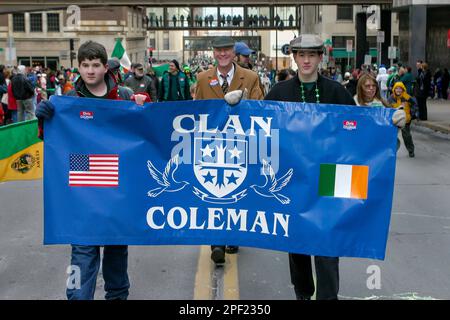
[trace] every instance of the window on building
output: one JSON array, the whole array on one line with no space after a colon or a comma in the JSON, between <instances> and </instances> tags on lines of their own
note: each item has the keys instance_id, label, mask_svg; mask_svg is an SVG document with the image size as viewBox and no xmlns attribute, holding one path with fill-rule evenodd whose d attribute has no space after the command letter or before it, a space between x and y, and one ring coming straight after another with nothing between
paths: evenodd
<instances>
[{"instance_id":1,"label":"window on building","mask_svg":"<svg viewBox=\"0 0 450 320\"><path fill-rule=\"evenodd\" d=\"M353 36L332 36L332 44L333 48L338 48L343 49L341 48L346 48L347 42L347 40L352 40L354 46L355 41Z\"/></svg>"},{"instance_id":2,"label":"window on building","mask_svg":"<svg viewBox=\"0 0 450 320\"><path fill-rule=\"evenodd\" d=\"M337 20L353 20L353 5L337 5Z\"/></svg>"},{"instance_id":3,"label":"window on building","mask_svg":"<svg viewBox=\"0 0 450 320\"><path fill-rule=\"evenodd\" d=\"M163 37L163 50L170 50L169 41L169 34L168 32L164 32Z\"/></svg>"},{"instance_id":4,"label":"window on building","mask_svg":"<svg viewBox=\"0 0 450 320\"><path fill-rule=\"evenodd\" d=\"M34 57L30 58L32 59L32 65L31 65L33 68L37 66L44 67L46 66L45 61L45 57Z\"/></svg>"},{"instance_id":5,"label":"window on building","mask_svg":"<svg viewBox=\"0 0 450 320\"><path fill-rule=\"evenodd\" d=\"M377 37L375 36L368 36L367 39L367 43L369 48L377 48Z\"/></svg>"},{"instance_id":6,"label":"window on building","mask_svg":"<svg viewBox=\"0 0 450 320\"><path fill-rule=\"evenodd\" d=\"M149 38L149 47L151 47L155 49L156 47L156 39L154 38Z\"/></svg>"},{"instance_id":7,"label":"window on building","mask_svg":"<svg viewBox=\"0 0 450 320\"><path fill-rule=\"evenodd\" d=\"M399 36L394 36L393 39L393 46L398 47L399 47Z\"/></svg>"},{"instance_id":8,"label":"window on building","mask_svg":"<svg viewBox=\"0 0 450 320\"><path fill-rule=\"evenodd\" d=\"M21 65L27 66L27 67L31 66L31 61L30 57L17 57L18 64Z\"/></svg>"},{"instance_id":9,"label":"window on building","mask_svg":"<svg viewBox=\"0 0 450 320\"><path fill-rule=\"evenodd\" d=\"M317 8L317 20L316 18L317 23L322 23L322 13L321 6L318 5Z\"/></svg>"},{"instance_id":10,"label":"window on building","mask_svg":"<svg viewBox=\"0 0 450 320\"><path fill-rule=\"evenodd\" d=\"M22 13L14 13L13 16L13 31L16 32L25 32L25 21L24 14Z\"/></svg>"},{"instance_id":11,"label":"window on building","mask_svg":"<svg viewBox=\"0 0 450 320\"><path fill-rule=\"evenodd\" d=\"M30 16L30 32L42 32L42 14L40 13L31 13Z\"/></svg>"},{"instance_id":12,"label":"window on building","mask_svg":"<svg viewBox=\"0 0 450 320\"><path fill-rule=\"evenodd\" d=\"M59 32L60 30L59 18L59 14L57 13L47 13L47 28L48 32Z\"/></svg>"}]
</instances>

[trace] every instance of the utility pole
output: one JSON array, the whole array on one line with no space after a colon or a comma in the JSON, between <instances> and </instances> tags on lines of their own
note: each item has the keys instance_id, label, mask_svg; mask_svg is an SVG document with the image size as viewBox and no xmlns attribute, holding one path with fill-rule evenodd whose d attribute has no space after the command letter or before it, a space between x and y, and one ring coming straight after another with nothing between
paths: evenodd
<instances>
[{"instance_id":1,"label":"utility pole","mask_svg":"<svg viewBox=\"0 0 450 320\"><path fill-rule=\"evenodd\" d=\"M278 73L278 26L276 26L276 42L275 46L276 56L276 61L275 66L276 64L275 70L276 68L276 73Z\"/></svg>"},{"instance_id":2,"label":"utility pole","mask_svg":"<svg viewBox=\"0 0 450 320\"><path fill-rule=\"evenodd\" d=\"M73 59L75 58L74 45L74 39L69 39L70 45L70 65L72 69L73 67Z\"/></svg>"}]
</instances>

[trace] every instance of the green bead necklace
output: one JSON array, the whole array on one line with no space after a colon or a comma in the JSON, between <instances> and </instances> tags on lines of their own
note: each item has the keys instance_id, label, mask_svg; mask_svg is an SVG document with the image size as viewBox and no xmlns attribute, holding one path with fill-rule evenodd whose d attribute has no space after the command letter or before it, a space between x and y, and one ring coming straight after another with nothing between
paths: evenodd
<instances>
[{"instance_id":1,"label":"green bead necklace","mask_svg":"<svg viewBox=\"0 0 450 320\"><path fill-rule=\"evenodd\" d=\"M305 92L304 86L302 81L301 83L300 81L301 94L302 102L306 103ZM315 89L316 103L320 103L320 97L319 90L317 84L317 80L315 83Z\"/></svg>"}]
</instances>

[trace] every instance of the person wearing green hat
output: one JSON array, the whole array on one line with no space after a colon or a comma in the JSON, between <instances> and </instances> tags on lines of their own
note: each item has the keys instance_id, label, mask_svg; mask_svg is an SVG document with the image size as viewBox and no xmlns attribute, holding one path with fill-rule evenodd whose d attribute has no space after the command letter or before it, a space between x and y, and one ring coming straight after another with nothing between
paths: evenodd
<instances>
[{"instance_id":1,"label":"person wearing green hat","mask_svg":"<svg viewBox=\"0 0 450 320\"><path fill-rule=\"evenodd\" d=\"M188 82L189 87L191 87L196 81L196 80L194 76L191 71L190 67L188 66L184 66L183 69L185 75Z\"/></svg>"}]
</instances>

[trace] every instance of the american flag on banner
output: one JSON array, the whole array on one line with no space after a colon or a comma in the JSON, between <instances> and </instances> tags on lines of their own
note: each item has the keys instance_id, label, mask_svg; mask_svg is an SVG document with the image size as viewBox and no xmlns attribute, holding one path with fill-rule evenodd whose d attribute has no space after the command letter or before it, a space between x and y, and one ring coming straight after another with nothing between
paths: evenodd
<instances>
[{"instance_id":1,"label":"american flag on banner","mask_svg":"<svg viewBox=\"0 0 450 320\"><path fill-rule=\"evenodd\" d=\"M119 170L119 156L106 154L102 155L93 155L71 154L70 157L69 186L81 186L104 187L115 187L119 185L118 168Z\"/></svg>"}]
</instances>

